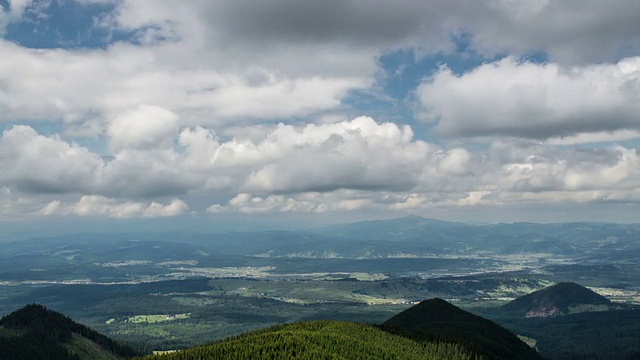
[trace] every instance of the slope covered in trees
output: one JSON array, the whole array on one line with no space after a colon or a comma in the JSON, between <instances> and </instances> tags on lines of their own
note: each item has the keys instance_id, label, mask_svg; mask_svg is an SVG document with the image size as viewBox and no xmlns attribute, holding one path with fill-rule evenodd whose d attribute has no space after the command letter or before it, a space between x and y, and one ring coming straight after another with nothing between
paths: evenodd
<instances>
[{"instance_id":1,"label":"slope covered in trees","mask_svg":"<svg viewBox=\"0 0 640 360\"><path fill-rule=\"evenodd\" d=\"M473 352L490 359L541 359L540 355L511 332L491 321L463 310L441 299L430 299L422 302L402 312L383 323L380 329L422 342L439 342L456 343Z\"/></svg>"},{"instance_id":2,"label":"slope covered in trees","mask_svg":"<svg viewBox=\"0 0 640 360\"><path fill-rule=\"evenodd\" d=\"M209 344L162 356L162 360L213 359L362 359L434 359L465 360L478 359L457 345L445 343L426 343L420 344L412 340L385 332L370 325L337 321L314 321L280 325ZM152 359L155 357L151 356L144 359Z\"/></svg>"},{"instance_id":3,"label":"slope covered in trees","mask_svg":"<svg viewBox=\"0 0 640 360\"><path fill-rule=\"evenodd\" d=\"M161 356L167 360L206 359L439 359L461 360L492 359L540 359L539 355L511 333L492 322L462 310L441 299L431 299L423 302L395 316L379 326L339 321L314 321L280 325ZM23 359L114 359L137 355L134 351L56 312L51 311L40 305L30 305L10 314L0 320L0 359L6 360Z\"/></svg>"},{"instance_id":4,"label":"slope covered in trees","mask_svg":"<svg viewBox=\"0 0 640 360\"><path fill-rule=\"evenodd\" d=\"M624 309L598 312L586 312L561 316L544 318L527 318L521 317L509 319L505 317L501 318L501 322L518 333L537 340L536 347L543 356L556 360L590 359L625 360L640 352L640 309ZM635 358L640 360L640 356Z\"/></svg>"},{"instance_id":5,"label":"slope covered in trees","mask_svg":"<svg viewBox=\"0 0 640 360\"><path fill-rule=\"evenodd\" d=\"M6 360L37 359L71 359L75 360L88 359L116 359L120 357L128 357L137 355L136 351L124 345L120 344L97 332L57 312L49 310L42 305L32 304L7 315L0 319L0 359ZM87 343L91 346L82 346Z\"/></svg>"},{"instance_id":6,"label":"slope covered in trees","mask_svg":"<svg viewBox=\"0 0 640 360\"><path fill-rule=\"evenodd\" d=\"M611 305L611 301L587 288L575 283L567 282L562 282L518 298L508 303L501 307L502 311L526 317L544 317L564 315L574 312L579 312L599 310L609 310Z\"/></svg>"}]
</instances>

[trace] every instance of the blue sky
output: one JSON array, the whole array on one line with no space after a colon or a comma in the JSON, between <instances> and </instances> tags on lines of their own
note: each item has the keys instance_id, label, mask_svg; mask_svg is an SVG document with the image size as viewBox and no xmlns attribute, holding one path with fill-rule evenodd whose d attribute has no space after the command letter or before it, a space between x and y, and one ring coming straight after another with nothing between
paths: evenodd
<instances>
[{"instance_id":1,"label":"blue sky","mask_svg":"<svg viewBox=\"0 0 640 360\"><path fill-rule=\"evenodd\" d=\"M358 0L311 2L269 1L26 0L0 2L0 222L7 224L86 224L169 224L173 227L236 222L295 224L415 215L465 221L577 221L586 220L636 222L640 197L640 3L634 0L605 4L600 1L406 1Z\"/></svg>"}]
</instances>

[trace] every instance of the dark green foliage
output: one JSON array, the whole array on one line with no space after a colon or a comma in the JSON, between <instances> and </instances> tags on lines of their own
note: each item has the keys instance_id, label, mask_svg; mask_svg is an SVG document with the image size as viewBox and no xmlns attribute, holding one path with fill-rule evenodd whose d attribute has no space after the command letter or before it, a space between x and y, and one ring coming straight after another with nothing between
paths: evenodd
<instances>
[{"instance_id":1,"label":"dark green foliage","mask_svg":"<svg viewBox=\"0 0 640 360\"><path fill-rule=\"evenodd\" d=\"M544 315L559 315L566 314L570 311L570 307L589 305L600 305L611 306L611 301L587 288L575 283L567 282L563 282L554 285L518 298L501 307L501 311L516 313L524 316L530 314L527 316Z\"/></svg>"},{"instance_id":2,"label":"dark green foliage","mask_svg":"<svg viewBox=\"0 0 640 360\"><path fill-rule=\"evenodd\" d=\"M538 353L523 342L514 334L491 321L465 311L441 299L431 299L422 302L402 312L383 323L381 327L383 330L419 341L434 342L444 342L460 344L471 351L490 359L542 359Z\"/></svg>"},{"instance_id":3,"label":"dark green foliage","mask_svg":"<svg viewBox=\"0 0 640 360\"><path fill-rule=\"evenodd\" d=\"M0 326L6 330L13 330L15 333L0 339L2 343L3 355L0 359L22 359L25 354L33 354L29 359L42 358L36 355L45 349L47 353L56 354L56 359L81 359L76 355L72 355L64 348L63 344L67 344L71 341L73 332L91 341L110 353L124 357L134 356L139 354L128 346L122 345L91 329L75 322L69 318L57 312L49 310L44 306L36 304L31 304L3 317L0 321Z\"/></svg>"},{"instance_id":4,"label":"dark green foliage","mask_svg":"<svg viewBox=\"0 0 640 360\"><path fill-rule=\"evenodd\" d=\"M28 333L20 336L10 337L0 337L0 359L7 360L28 360L39 359L62 360L80 360L79 356L71 353L51 338L38 336L33 334Z\"/></svg>"},{"instance_id":5,"label":"dark green foliage","mask_svg":"<svg viewBox=\"0 0 640 360\"><path fill-rule=\"evenodd\" d=\"M209 359L364 359L432 359L467 360L477 359L455 344L435 343L419 344L411 340L381 331L370 325L336 321L314 321L291 324L280 325L227 339L208 345L193 348L159 357L165 360ZM144 359L154 359L154 357L148 357Z\"/></svg>"},{"instance_id":6,"label":"dark green foliage","mask_svg":"<svg viewBox=\"0 0 640 360\"><path fill-rule=\"evenodd\" d=\"M613 311L584 313L548 318L532 318L504 319L505 325L521 334L537 339L537 347L542 355L556 360L583 359L623 360L640 354L640 310L611 310Z\"/></svg>"},{"instance_id":7,"label":"dark green foliage","mask_svg":"<svg viewBox=\"0 0 640 360\"><path fill-rule=\"evenodd\" d=\"M640 351L633 353L626 358L626 360L640 360Z\"/></svg>"}]
</instances>

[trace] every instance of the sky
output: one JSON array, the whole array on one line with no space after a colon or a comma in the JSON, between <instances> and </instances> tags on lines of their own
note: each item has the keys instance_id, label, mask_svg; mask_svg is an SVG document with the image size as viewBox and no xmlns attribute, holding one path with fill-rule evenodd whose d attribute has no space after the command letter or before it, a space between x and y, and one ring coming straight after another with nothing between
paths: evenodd
<instances>
[{"instance_id":1,"label":"sky","mask_svg":"<svg viewBox=\"0 0 640 360\"><path fill-rule=\"evenodd\" d=\"M499 222L527 221L540 222L589 221L638 222L640 191L640 4L638 0L490 0L422 1L350 0L298 1L121 0L0 0L0 226L20 224L29 228L54 224L67 227L164 225L167 229L228 222L288 224L397 217L411 214L447 220Z\"/></svg>"}]
</instances>

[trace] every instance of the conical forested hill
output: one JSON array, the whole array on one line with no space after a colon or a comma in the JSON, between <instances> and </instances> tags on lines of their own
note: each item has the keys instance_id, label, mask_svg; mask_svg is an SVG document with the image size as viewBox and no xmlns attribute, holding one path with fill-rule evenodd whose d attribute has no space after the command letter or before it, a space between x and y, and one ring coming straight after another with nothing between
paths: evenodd
<instances>
[{"instance_id":1,"label":"conical forested hill","mask_svg":"<svg viewBox=\"0 0 640 360\"><path fill-rule=\"evenodd\" d=\"M540 355L533 349L520 340L516 335L491 321L463 310L441 299L430 299L422 302L402 312L383 323L381 327L386 331L407 337L418 341L429 342L443 342L460 344L468 350L481 355L485 358L492 359L541 359Z\"/></svg>"},{"instance_id":2,"label":"conical forested hill","mask_svg":"<svg viewBox=\"0 0 640 360\"><path fill-rule=\"evenodd\" d=\"M333 321L314 321L280 325L234 337L210 344L193 348L161 356L162 360L225 359L331 359L384 359L465 360L478 359L457 345L444 343L425 343L421 344L406 338L388 333L369 325L349 322ZM144 359L154 359L153 355Z\"/></svg>"},{"instance_id":3,"label":"conical forested hill","mask_svg":"<svg viewBox=\"0 0 640 360\"><path fill-rule=\"evenodd\" d=\"M612 304L611 301L587 288L575 283L567 282L562 282L554 285L521 297L514 300L501 307L501 310L525 317L545 317L563 315L576 312L580 312L600 310L608 310Z\"/></svg>"},{"instance_id":4,"label":"conical forested hill","mask_svg":"<svg viewBox=\"0 0 640 360\"><path fill-rule=\"evenodd\" d=\"M9 314L0 319L0 359L4 360L41 359L72 359L76 360L87 359L115 359L139 355L136 351L126 346L122 345L91 329L74 321L60 313L52 311L41 305L32 304Z\"/></svg>"}]
</instances>

